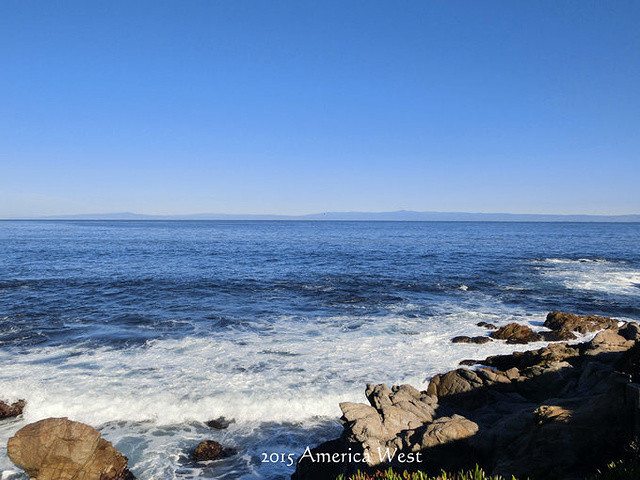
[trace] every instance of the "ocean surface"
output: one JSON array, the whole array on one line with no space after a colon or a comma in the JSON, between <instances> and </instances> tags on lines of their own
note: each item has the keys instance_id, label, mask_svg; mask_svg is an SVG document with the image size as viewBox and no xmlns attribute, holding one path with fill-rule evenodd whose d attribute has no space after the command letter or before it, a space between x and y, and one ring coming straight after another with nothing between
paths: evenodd
<instances>
[{"instance_id":1,"label":"ocean surface","mask_svg":"<svg viewBox=\"0 0 640 480\"><path fill-rule=\"evenodd\" d=\"M26 478L6 457L6 442L22 425L50 416L64 416L93 425L125 455L134 474L141 480L204 478L239 479L282 479L293 473L289 454L300 455L305 448L339 436L339 401L364 401L365 383L409 384L425 389L431 375L456 367L459 360L515 351L516 347L496 341L485 345L451 344L452 336L487 334L476 322L485 321L500 325L515 321L540 329L549 310L612 316L622 320L640 320L640 223L547 223L139 221L1 221L0 232L0 399L28 401L24 418L0 421L0 470L2 479ZM189 460L192 449L207 438L237 449L238 455L216 462L198 463ZM227 430L213 430L203 423L221 416L234 421Z\"/></svg>"}]
</instances>

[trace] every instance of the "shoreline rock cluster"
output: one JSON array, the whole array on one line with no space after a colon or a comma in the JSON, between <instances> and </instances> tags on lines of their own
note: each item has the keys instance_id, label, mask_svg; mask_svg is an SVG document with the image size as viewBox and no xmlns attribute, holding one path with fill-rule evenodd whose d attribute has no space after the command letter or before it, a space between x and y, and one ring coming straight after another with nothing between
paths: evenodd
<instances>
[{"instance_id":1,"label":"shoreline rock cluster","mask_svg":"<svg viewBox=\"0 0 640 480\"><path fill-rule=\"evenodd\" d=\"M365 394L369 404L341 403L343 432L341 437L318 446L299 459L292 480L330 479L340 474L351 474L358 470L370 471L389 467L438 473L442 469L451 470L466 469L478 464L486 471L499 475L554 479L583 478L607 462L620 457L625 445L638 433L640 386L631 381L640 378L640 327L636 322L623 323L607 317L551 312L543 325L551 330L542 335L523 325L512 324L496 329L489 336L515 344L546 339L576 339L576 333L598 332L591 341L571 345L564 341L533 350L461 362L467 366L432 377L425 392L410 386L367 385ZM400 461L410 457L412 462Z\"/></svg>"},{"instance_id":2,"label":"shoreline rock cluster","mask_svg":"<svg viewBox=\"0 0 640 480\"><path fill-rule=\"evenodd\" d=\"M410 386L367 385L365 393L368 403L341 403L343 432L339 438L307 450L298 460L292 480L324 480L359 470L370 471L391 466L409 470L422 470L432 474L440 471L466 469L478 464L487 472L500 475L564 480L581 479L607 462L620 457L625 447L640 436L640 324L591 315L583 316L551 311L544 324L548 332L535 332L526 325L510 324L498 328L490 324L481 325L492 331L487 337L464 337L475 343L502 340L512 345L538 341L563 340L534 350L463 361L460 368L433 376L424 392ZM92 427L63 418L50 418L24 426L9 441L7 448L10 459L32 477L41 480L71 479L130 480L135 478L127 467L128 460ZM208 461L232 455L237 452L208 439L199 444L192 456L194 461ZM26 403L20 400L11 404L0 401L0 419L21 415ZM206 422L211 429L225 429L234 421L220 418ZM597 332L590 341L574 344L565 342L588 332Z\"/></svg>"},{"instance_id":3,"label":"shoreline rock cluster","mask_svg":"<svg viewBox=\"0 0 640 480\"><path fill-rule=\"evenodd\" d=\"M21 468L32 478L41 480L135 480L135 476L128 468L128 459L108 441L100 436L100 432L88 425L63 417L44 419L24 426L8 441L7 452L10 460L16 465ZM223 447L220 443L212 440L204 440L197 445L191 456L193 461L198 462L222 459L236 454L236 449ZM1 419L16 417L22 414L25 404L24 399L12 404L0 401ZM205 423L211 428L217 430L226 429L233 421L220 417Z\"/></svg>"},{"instance_id":4,"label":"shoreline rock cluster","mask_svg":"<svg viewBox=\"0 0 640 480\"><path fill-rule=\"evenodd\" d=\"M128 459L114 448L113 444L102 438L97 430L85 424L64 418L49 418L24 426L8 441L7 450L10 460L25 471L30 477L42 480L70 479L131 480L135 478L127 467Z\"/></svg>"}]
</instances>

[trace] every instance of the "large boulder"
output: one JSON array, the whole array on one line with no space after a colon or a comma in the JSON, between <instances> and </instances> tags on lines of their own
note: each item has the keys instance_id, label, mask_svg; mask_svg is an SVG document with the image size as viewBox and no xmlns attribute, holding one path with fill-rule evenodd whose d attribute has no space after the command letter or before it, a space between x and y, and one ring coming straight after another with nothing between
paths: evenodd
<instances>
[{"instance_id":1,"label":"large boulder","mask_svg":"<svg viewBox=\"0 0 640 480\"><path fill-rule=\"evenodd\" d=\"M440 401L446 399L448 403L454 403L460 406L469 408L473 408L478 406L486 401L487 387L501 385L511 385L511 380L506 373L486 368L481 368L477 370L472 370L460 368L443 374L438 374L431 378L427 389L427 393L438 398Z\"/></svg>"},{"instance_id":2,"label":"large boulder","mask_svg":"<svg viewBox=\"0 0 640 480\"><path fill-rule=\"evenodd\" d=\"M498 330L491 333L490 337L497 339L507 340L507 343L514 344L525 344L531 342L540 341L541 337L530 328L530 327L516 323L511 323L498 329Z\"/></svg>"},{"instance_id":3,"label":"large boulder","mask_svg":"<svg viewBox=\"0 0 640 480\"><path fill-rule=\"evenodd\" d=\"M127 480L135 478L127 468L127 458L117 451L110 442L102 438L99 432L88 425L63 418L49 418L25 426L9 439L7 449L10 460L15 464L24 469L29 476L41 480Z\"/></svg>"},{"instance_id":4,"label":"large boulder","mask_svg":"<svg viewBox=\"0 0 640 480\"><path fill-rule=\"evenodd\" d=\"M198 444L193 453L193 459L196 461L201 461L216 460L228 457L233 455L237 452L233 449L224 447L218 442L211 440L205 440Z\"/></svg>"},{"instance_id":5,"label":"large boulder","mask_svg":"<svg viewBox=\"0 0 640 480\"><path fill-rule=\"evenodd\" d=\"M22 414L25 406L25 400L19 400L10 404L0 400L0 419L15 417Z\"/></svg>"},{"instance_id":6,"label":"large boulder","mask_svg":"<svg viewBox=\"0 0 640 480\"><path fill-rule=\"evenodd\" d=\"M479 428L477 424L470 420L458 414L455 414L450 417L441 417L426 425L417 431L412 436L411 449L417 451L442 445L457 441L471 437L477 433Z\"/></svg>"},{"instance_id":7,"label":"large boulder","mask_svg":"<svg viewBox=\"0 0 640 480\"><path fill-rule=\"evenodd\" d=\"M583 334L609 328L617 327L618 321L607 317L603 317L595 315L589 315L583 316L555 311L548 313L543 326L555 331L564 331L577 332Z\"/></svg>"},{"instance_id":8,"label":"large boulder","mask_svg":"<svg viewBox=\"0 0 640 480\"><path fill-rule=\"evenodd\" d=\"M538 365L547 365L563 361L570 361L578 358L580 353L578 347L565 344L566 343L555 343L539 349L522 352L514 352L508 355L502 355L490 356L483 360L476 362L480 364L490 366L502 371L506 371L512 368L524 369Z\"/></svg>"},{"instance_id":9,"label":"large boulder","mask_svg":"<svg viewBox=\"0 0 640 480\"><path fill-rule=\"evenodd\" d=\"M620 335L617 329L610 328L597 333L595 336L590 342L586 343L584 353L587 355L593 356L605 353L615 353L627 351L629 349L634 345L635 340L627 340L624 336Z\"/></svg>"}]
</instances>

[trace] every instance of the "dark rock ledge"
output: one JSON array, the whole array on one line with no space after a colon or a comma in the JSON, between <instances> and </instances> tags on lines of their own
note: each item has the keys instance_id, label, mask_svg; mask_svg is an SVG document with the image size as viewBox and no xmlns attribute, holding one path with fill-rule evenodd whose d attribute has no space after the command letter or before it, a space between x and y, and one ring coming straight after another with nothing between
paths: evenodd
<instances>
[{"instance_id":1,"label":"dark rock ledge","mask_svg":"<svg viewBox=\"0 0 640 480\"><path fill-rule=\"evenodd\" d=\"M367 385L365 393L369 404L341 403L343 431L341 437L309 450L299 459L292 480L324 480L361 470L373 470L390 466L411 470L421 469L436 475L441 469L456 470L478 464L492 474L549 479L573 479L583 478L612 459L620 458L626 444L640 433L640 384L640 354L640 326L634 322L621 324L611 318L551 312L544 325L559 337L575 337L574 332L585 333L600 330L591 341L578 344L554 343L536 350L489 357L483 360L463 362L476 369L462 368L433 376L426 391L419 391L410 386ZM519 332L525 337L532 337L530 329L513 327L502 331L509 333Z\"/></svg>"},{"instance_id":2,"label":"dark rock ledge","mask_svg":"<svg viewBox=\"0 0 640 480\"><path fill-rule=\"evenodd\" d=\"M0 400L0 420L7 418L16 417L22 414L25 406L25 400L19 400L10 404L6 402Z\"/></svg>"}]
</instances>

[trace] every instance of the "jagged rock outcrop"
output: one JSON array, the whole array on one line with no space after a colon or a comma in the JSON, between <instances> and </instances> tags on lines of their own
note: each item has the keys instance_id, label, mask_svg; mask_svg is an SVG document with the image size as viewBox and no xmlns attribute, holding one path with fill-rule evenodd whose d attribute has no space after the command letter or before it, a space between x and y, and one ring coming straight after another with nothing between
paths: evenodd
<instances>
[{"instance_id":1,"label":"jagged rock outcrop","mask_svg":"<svg viewBox=\"0 0 640 480\"><path fill-rule=\"evenodd\" d=\"M24 400L19 400L10 404L4 401L0 401L0 419L10 418L18 416L22 414L25 406L26 405Z\"/></svg>"},{"instance_id":2,"label":"jagged rock outcrop","mask_svg":"<svg viewBox=\"0 0 640 480\"><path fill-rule=\"evenodd\" d=\"M7 449L9 457L13 463L24 469L29 476L41 480L129 480L135 478L127 468L127 458L115 449L111 443L101 437L99 432L88 425L63 418L50 418L27 425L18 431L8 442Z\"/></svg>"},{"instance_id":3,"label":"jagged rock outcrop","mask_svg":"<svg viewBox=\"0 0 640 480\"><path fill-rule=\"evenodd\" d=\"M633 404L625 392L632 376L640 378L640 330L636 322L625 323L619 327L617 320L595 316L582 316L553 312L548 317L548 326L563 335L569 332L587 333L602 329L591 341L578 344L554 343L536 350L489 357L484 360L464 363L475 364L475 369L461 368L432 377L425 392L406 385L390 388L384 385L367 385L366 394L369 405L357 403L342 403L344 433L340 438L313 449L315 453L330 452L337 461L322 465L301 457L293 478L297 480L311 480L389 465L438 473L441 468L453 470L470 467L477 463L494 474L551 479L582 478L616 456L625 442L640 431L632 431L635 418L640 420L640 406ZM530 330L507 326L502 332L521 332L530 338ZM411 462L397 460L401 454Z\"/></svg>"},{"instance_id":4,"label":"jagged rock outcrop","mask_svg":"<svg viewBox=\"0 0 640 480\"><path fill-rule=\"evenodd\" d=\"M395 449L406 447L399 435L403 431L406 438L411 437L415 430L434 419L436 399L423 392L420 392L410 385L395 386L391 389L385 385L367 385L365 393L370 405L354 403L341 403L340 407L343 414L341 421L345 428L345 440L351 446L355 446L357 451L362 452L362 457L365 463L370 466L382 463L382 456L387 453L387 448Z\"/></svg>"},{"instance_id":5,"label":"jagged rock outcrop","mask_svg":"<svg viewBox=\"0 0 640 480\"><path fill-rule=\"evenodd\" d=\"M577 332L583 334L609 328L617 327L618 321L607 317L603 317L595 315L590 315L582 316L563 312L553 311L548 314L543 326L555 331L562 331Z\"/></svg>"}]
</instances>

